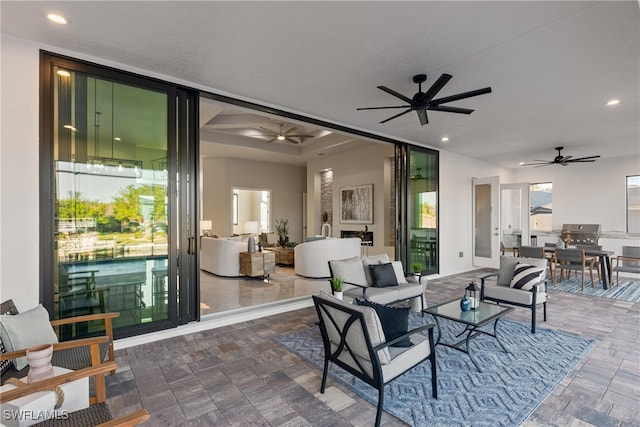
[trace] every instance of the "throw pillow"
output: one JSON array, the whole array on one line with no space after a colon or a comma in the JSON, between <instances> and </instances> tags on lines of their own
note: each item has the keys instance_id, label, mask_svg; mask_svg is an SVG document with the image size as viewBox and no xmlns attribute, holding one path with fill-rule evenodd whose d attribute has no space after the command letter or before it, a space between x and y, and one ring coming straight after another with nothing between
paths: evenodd
<instances>
[{"instance_id":1,"label":"throw pillow","mask_svg":"<svg viewBox=\"0 0 640 427\"><path fill-rule=\"evenodd\" d=\"M10 360L4 360L0 362L0 370L2 375L10 369L12 365L12 361ZM0 354L2 354L6 353L6 350L2 342L1 337L0 340Z\"/></svg>"},{"instance_id":2,"label":"throw pillow","mask_svg":"<svg viewBox=\"0 0 640 427\"><path fill-rule=\"evenodd\" d=\"M382 287L397 286L398 284L395 271L391 263L387 263L383 264L377 264L369 266L373 286L381 288Z\"/></svg>"},{"instance_id":3,"label":"throw pillow","mask_svg":"<svg viewBox=\"0 0 640 427\"><path fill-rule=\"evenodd\" d=\"M0 338L8 352L26 349L39 344L51 344L58 343L57 337L49 321L49 315L46 309L41 304L30 310L14 315L0 315ZM21 370L28 365L26 357L21 357L14 360L14 365L17 370Z\"/></svg>"},{"instance_id":4,"label":"throw pillow","mask_svg":"<svg viewBox=\"0 0 640 427\"><path fill-rule=\"evenodd\" d=\"M376 255L364 257L362 257L362 264L364 271L365 276L367 283L371 286L373 282L370 272L369 266L374 265L386 263L391 262L387 254L383 252L383 254Z\"/></svg>"},{"instance_id":5,"label":"throw pillow","mask_svg":"<svg viewBox=\"0 0 640 427\"><path fill-rule=\"evenodd\" d=\"M393 267L395 272L396 278L398 284L406 284L408 283L407 279L404 274L404 269L401 261L392 261L391 263Z\"/></svg>"},{"instance_id":6,"label":"throw pillow","mask_svg":"<svg viewBox=\"0 0 640 427\"><path fill-rule=\"evenodd\" d=\"M542 269L532 265L521 263L517 263L514 269L513 277L510 284L510 287L527 291L533 288L533 286L539 282L544 269Z\"/></svg>"},{"instance_id":7,"label":"throw pillow","mask_svg":"<svg viewBox=\"0 0 640 427\"><path fill-rule=\"evenodd\" d=\"M333 260L329 261L329 264L332 277L339 277L343 279L345 283L349 283L368 287L360 257L354 257L341 260Z\"/></svg>"},{"instance_id":8,"label":"throw pillow","mask_svg":"<svg viewBox=\"0 0 640 427\"><path fill-rule=\"evenodd\" d=\"M401 306L397 307L384 305L358 298L357 297L356 302L359 305L372 307L376 312L380 320L385 337L388 342L404 334L408 331L408 318L410 311L410 306ZM405 338L392 345L392 347L410 347L412 344L409 338Z\"/></svg>"}]
</instances>

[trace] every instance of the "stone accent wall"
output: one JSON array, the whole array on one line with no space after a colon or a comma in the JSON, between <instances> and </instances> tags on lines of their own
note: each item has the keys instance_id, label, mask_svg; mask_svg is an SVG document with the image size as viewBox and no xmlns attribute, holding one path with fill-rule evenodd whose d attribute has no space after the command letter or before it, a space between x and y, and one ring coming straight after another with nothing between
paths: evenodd
<instances>
[{"instance_id":1,"label":"stone accent wall","mask_svg":"<svg viewBox=\"0 0 640 427\"><path fill-rule=\"evenodd\" d=\"M333 230L333 203L332 199L333 195L333 173L331 170L320 172L321 187L320 190L320 223L318 233L320 232L323 223L322 219L325 212L328 214L328 222Z\"/></svg>"}]
</instances>

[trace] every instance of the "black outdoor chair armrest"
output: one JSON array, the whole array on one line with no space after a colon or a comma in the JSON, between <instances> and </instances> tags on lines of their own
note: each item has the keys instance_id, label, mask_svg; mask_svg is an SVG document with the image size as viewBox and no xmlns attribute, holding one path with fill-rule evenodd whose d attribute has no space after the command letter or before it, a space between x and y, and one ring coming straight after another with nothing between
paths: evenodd
<instances>
[{"instance_id":1,"label":"black outdoor chair armrest","mask_svg":"<svg viewBox=\"0 0 640 427\"><path fill-rule=\"evenodd\" d=\"M344 282L344 284L346 284L356 286L361 288L365 288L365 289L369 287L368 285L363 285L350 282Z\"/></svg>"},{"instance_id":2,"label":"black outdoor chair armrest","mask_svg":"<svg viewBox=\"0 0 640 427\"><path fill-rule=\"evenodd\" d=\"M380 344L372 349L376 352L394 344L410 336L411 335L415 334L424 330L430 330L430 336L436 324L425 324L413 329L406 332L406 333L401 335L390 341Z\"/></svg>"},{"instance_id":3,"label":"black outdoor chair armrest","mask_svg":"<svg viewBox=\"0 0 640 427\"><path fill-rule=\"evenodd\" d=\"M481 285L484 285L486 279L493 277L498 277L498 273L496 272L497 273L493 273L480 277L481 283Z\"/></svg>"},{"instance_id":4,"label":"black outdoor chair armrest","mask_svg":"<svg viewBox=\"0 0 640 427\"><path fill-rule=\"evenodd\" d=\"M544 279L546 280L537 283L528 291L533 292L540 292L539 287L540 286L544 284L545 286L545 291L547 287L547 280L549 279Z\"/></svg>"}]
</instances>

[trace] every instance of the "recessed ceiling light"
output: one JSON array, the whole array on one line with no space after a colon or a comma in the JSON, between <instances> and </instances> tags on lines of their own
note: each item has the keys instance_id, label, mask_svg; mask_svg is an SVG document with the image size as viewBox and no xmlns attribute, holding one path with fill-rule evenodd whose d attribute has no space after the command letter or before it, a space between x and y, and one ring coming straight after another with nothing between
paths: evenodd
<instances>
[{"instance_id":1,"label":"recessed ceiling light","mask_svg":"<svg viewBox=\"0 0 640 427\"><path fill-rule=\"evenodd\" d=\"M62 77L69 77L71 76L70 72L69 72L65 70L58 70L56 74Z\"/></svg>"},{"instance_id":2,"label":"recessed ceiling light","mask_svg":"<svg viewBox=\"0 0 640 427\"><path fill-rule=\"evenodd\" d=\"M48 19L52 22L62 25L66 25L68 22L63 16L53 13L49 13L51 14L47 14L47 19Z\"/></svg>"},{"instance_id":3,"label":"recessed ceiling light","mask_svg":"<svg viewBox=\"0 0 640 427\"><path fill-rule=\"evenodd\" d=\"M608 101L606 105L609 106L611 106L619 104L621 102L617 99L612 99Z\"/></svg>"},{"instance_id":4,"label":"recessed ceiling light","mask_svg":"<svg viewBox=\"0 0 640 427\"><path fill-rule=\"evenodd\" d=\"M114 137L114 140L117 141L121 141L121 138L119 137Z\"/></svg>"},{"instance_id":5,"label":"recessed ceiling light","mask_svg":"<svg viewBox=\"0 0 640 427\"><path fill-rule=\"evenodd\" d=\"M447 137L442 137L441 140L443 142L448 142L449 140L449 138Z\"/></svg>"}]
</instances>

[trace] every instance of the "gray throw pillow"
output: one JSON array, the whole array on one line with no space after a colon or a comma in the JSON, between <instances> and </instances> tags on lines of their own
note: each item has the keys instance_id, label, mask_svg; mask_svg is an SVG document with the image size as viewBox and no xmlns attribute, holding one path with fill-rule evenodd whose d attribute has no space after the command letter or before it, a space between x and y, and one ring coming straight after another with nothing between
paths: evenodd
<instances>
[{"instance_id":1,"label":"gray throw pillow","mask_svg":"<svg viewBox=\"0 0 640 427\"><path fill-rule=\"evenodd\" d=\"M41 305L39 305L34 308L25 312L14 315L0 315L0 337L8 353L9 352L27 349L33 346L41 344L51 344L58 343L58 339L49 321L49 315L46 309ZM21 357L14 360L15 369L20 370L27 366L27 361L26 357Z\"/></svg>"}]
</instances>

